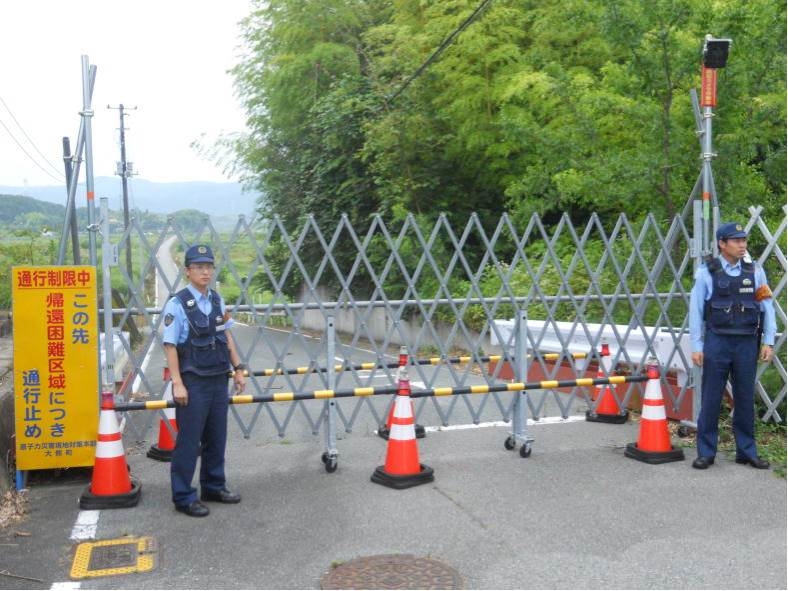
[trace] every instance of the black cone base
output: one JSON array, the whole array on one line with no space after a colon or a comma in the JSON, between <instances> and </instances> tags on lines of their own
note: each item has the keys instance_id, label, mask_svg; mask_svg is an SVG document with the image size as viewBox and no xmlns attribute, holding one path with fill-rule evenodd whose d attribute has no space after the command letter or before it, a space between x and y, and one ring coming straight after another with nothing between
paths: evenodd
<instances>
[{"instance_id":1,"label":"black cone base","mask_svg":"<svg viewBox=\"0 0 788 591\"><path fill-rule=\"evenodd\" d=\"M417 474L409 475L394 475L386 473L383 466L378 466L371 477L371 481L395 489L404 489L434 481L434 474L433 469L426 465L420 464L421 471Z\"/></svg>"},{"instance_id":2,"label":"black cone base","mask_svg":"<svg viewBox=\"0 0 788 591\"><path fill-rule=\"evenodd\" d=\"M426 437L426 433L425 429L423 425L415 424L415 434L417 439L422 439ZM383 426L377 430L378 436L386 440L390 439L389 438L389 429Z\"/></svg>"},{"instance_id":3,"label":"black cone base","mask_svg":"<svg viewBox=\"0 0 788 591\"><path fill-rule=\"evenodd\" d=\"M159 445L153 444L147 453L147 457L158 461L165 462L170 462L172 458L172 450L163 450L157 446Z\"/></svg>"},{"instance_id":4,"label":"black cone base","mask_svg":"<svg viewBox=\"0 0 788 591\"><path fill-rule=\"evenodd\" d=\"M630 443L626 445L625 456L650 464L658 464L676 461L683 461L685 458L683 449L672 446L670 451L662 452L649 452L638 449L636 443Z\"/></svg>"},{"instance_id":5,"label":"black cone base","mask_svg":"<svg viewBox=\"0 0 788 591\"><path fill-rule=\"evenodd\" d=\"M596 422L614 424L623 424L627 422L629 418L629 410L624 414L612 414L594 413L591 411L586 411L586 421L591 422Z\"/></svg>"},{"instance_id":6,"label":"black cone base","mask_svg":"<svg viewBox=\"0 0 788 591\"><path fill-rule=\"evenodd\" d=\"M89 485L80 497L79 502L80 509L87 510L113 509L116 508L129 508L137 505L141 495L141 484L136 480L132 478L131 483L132 488L128 493L115 495L94 495L90 490Z\"/></svg>"}]
</instances>

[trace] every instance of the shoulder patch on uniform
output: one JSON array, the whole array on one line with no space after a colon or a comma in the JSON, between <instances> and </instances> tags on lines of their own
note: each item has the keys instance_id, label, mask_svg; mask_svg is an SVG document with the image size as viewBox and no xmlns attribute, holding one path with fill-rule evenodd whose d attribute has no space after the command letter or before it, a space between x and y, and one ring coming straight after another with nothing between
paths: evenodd
<instances>
[{"instance_id":1,"label":"shoulder patch on uniform","mask_svg":"<svg viewBox=\"0 0 788 591\"><path fill-rule=\"evenodd\" d=\"M164 325L166 326L170 326L170 325L174 319L174 315L169 313L165 315L164 320Z\"/></svg>"},{"instance_id":2,"label":"shoulder patch on uniform","mask_svg":"<svg viewBox=\"0 0 788 591\"><path fill-rule=\"evenodd\" d=\"M754 298L757 303L763 300L768 299L772 297L772 292L767 284L763 284L756 290Z\"/></svg>"}]
</instances>

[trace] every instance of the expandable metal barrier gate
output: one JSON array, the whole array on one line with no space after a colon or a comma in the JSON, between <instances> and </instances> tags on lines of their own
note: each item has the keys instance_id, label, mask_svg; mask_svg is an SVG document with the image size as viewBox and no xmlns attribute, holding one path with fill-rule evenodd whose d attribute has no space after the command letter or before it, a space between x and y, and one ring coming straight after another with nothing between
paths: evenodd
<instances>
[{"instance_id":1,"label":"expandable metal barrier gate","mask_svg":"<svg viewBox=\"0 0 788 591\"><path fill-rule=\"evenodd\" d=\"M515 340L515 356L514 360L515 381L505 384L479 385L459 387L440 387L411 391L410 398L436 397L469 394L486 394L494 392L515 392L511 431L504 443L506 450L513 450L519 443L521 457L526 458L531 455L533 438L528 434L526 414L528 391L580 386L584 387L645 382L649 379L646 375L634 376L610 376L602 378L582 378L571 380L547 380L531 382L524 381L528 373L528 356L526 352L527 332L527 317L522 311L517 317ZM398 386L376 387L361 387L336 391L336 371L344 369L344 365L328 365L323 368L301 368L247 372L253 375L272 375L276 372L291 373L326 372L329 388L307 392L284 392L262 395L231 395L228 402L234 405L255 403L288 402L303 400L326 400L323 411L326 419L325 440L325 450L321 456L327 472L335 472L338 463L336 406L335 399L342 398L397 394ZM161 410L175 407L176 403L170 399L157 401L120 403L114 406L116 413L141 410ZM334 359L336 337L333 317L329 317L327 324L327 359ZM446 363L459 363L473 358L457 357L443 360L437 357L424 360L411 359L409 363L419 365ZM497 361L503 359L500 355L479 359L485 361ZM401 347L401 358L408 359L406 347ZM536 355L548 359L556 358L557 354ZM379 364L364 364L363 369L371 369ZM585 357L586 353L572 353L572 357ZM388 367L402 367L401 363L384 365ZM656 359L650 359L648 364L657 365Z\"/></svg>"}]
</instances>

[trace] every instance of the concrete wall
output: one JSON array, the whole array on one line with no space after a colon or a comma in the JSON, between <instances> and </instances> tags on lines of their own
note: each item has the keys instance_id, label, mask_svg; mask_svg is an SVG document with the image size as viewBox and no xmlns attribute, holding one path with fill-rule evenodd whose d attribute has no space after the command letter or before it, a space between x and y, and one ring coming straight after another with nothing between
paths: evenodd
<instances>
[{"instance_id":1,"label":"concrete wall","mask_svg":"<svg viewBox=\"0 0 788 591\"><path fill-rule=\"evenodd\" d=\"M406 320L397 320L389 317L385 308L361 309L356 313L350 308L329 310L334 314L336 331L347 334L356 334L379 342L385 340L387 335L391 344L396 345L414 342L421 332L419 341L422 346L433 346L438 352L440 343L450 351L456 348L467 350L469 345L463 334L457 331L453 341L449 342L452 326L433 321L433 330L423 330L423 318L418 314ZM325 330L326 323L322 310L307 310L302 321L302 328L321 332ZM500 346L490 344L489 335L479 344L483 354L494 355L502 353ZM479 333L468 329L468 333L473 343L479 338ZM399 326L394 326L394 322L399 322Z\"/></svg>"}]
</instances>

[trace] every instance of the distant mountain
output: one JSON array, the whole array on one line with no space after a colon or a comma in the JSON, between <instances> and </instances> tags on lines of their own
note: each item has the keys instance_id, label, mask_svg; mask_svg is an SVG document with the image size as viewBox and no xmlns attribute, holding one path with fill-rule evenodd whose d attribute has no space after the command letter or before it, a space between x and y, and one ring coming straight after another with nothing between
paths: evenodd
<instances>
[{"instance_id":1,"label":"distant mountain","mask_svg":"<svg viewBox=\"0 0 788 591\"><path fill-rule=\"evenodd\" d=\"M242 214L248 217L253 215L258 195L242 191L240 183L190 182L158 183L141 179L130 179L129 184L129 208L161 214L167 214L186 209L195 209L205 213L212 217L228 217L236 218ZM66 199L66 186L32 186L24 187L0 185L0 194L28 196L38 200L65 205ZM110 209L122 211L122 189L120 177L97 177L94 181L94 192L96 196L96 207L100 197L107 197ZM86 189L84 183L77 187L76 207L86 206Z\"/></svg>"}]
</instances>

